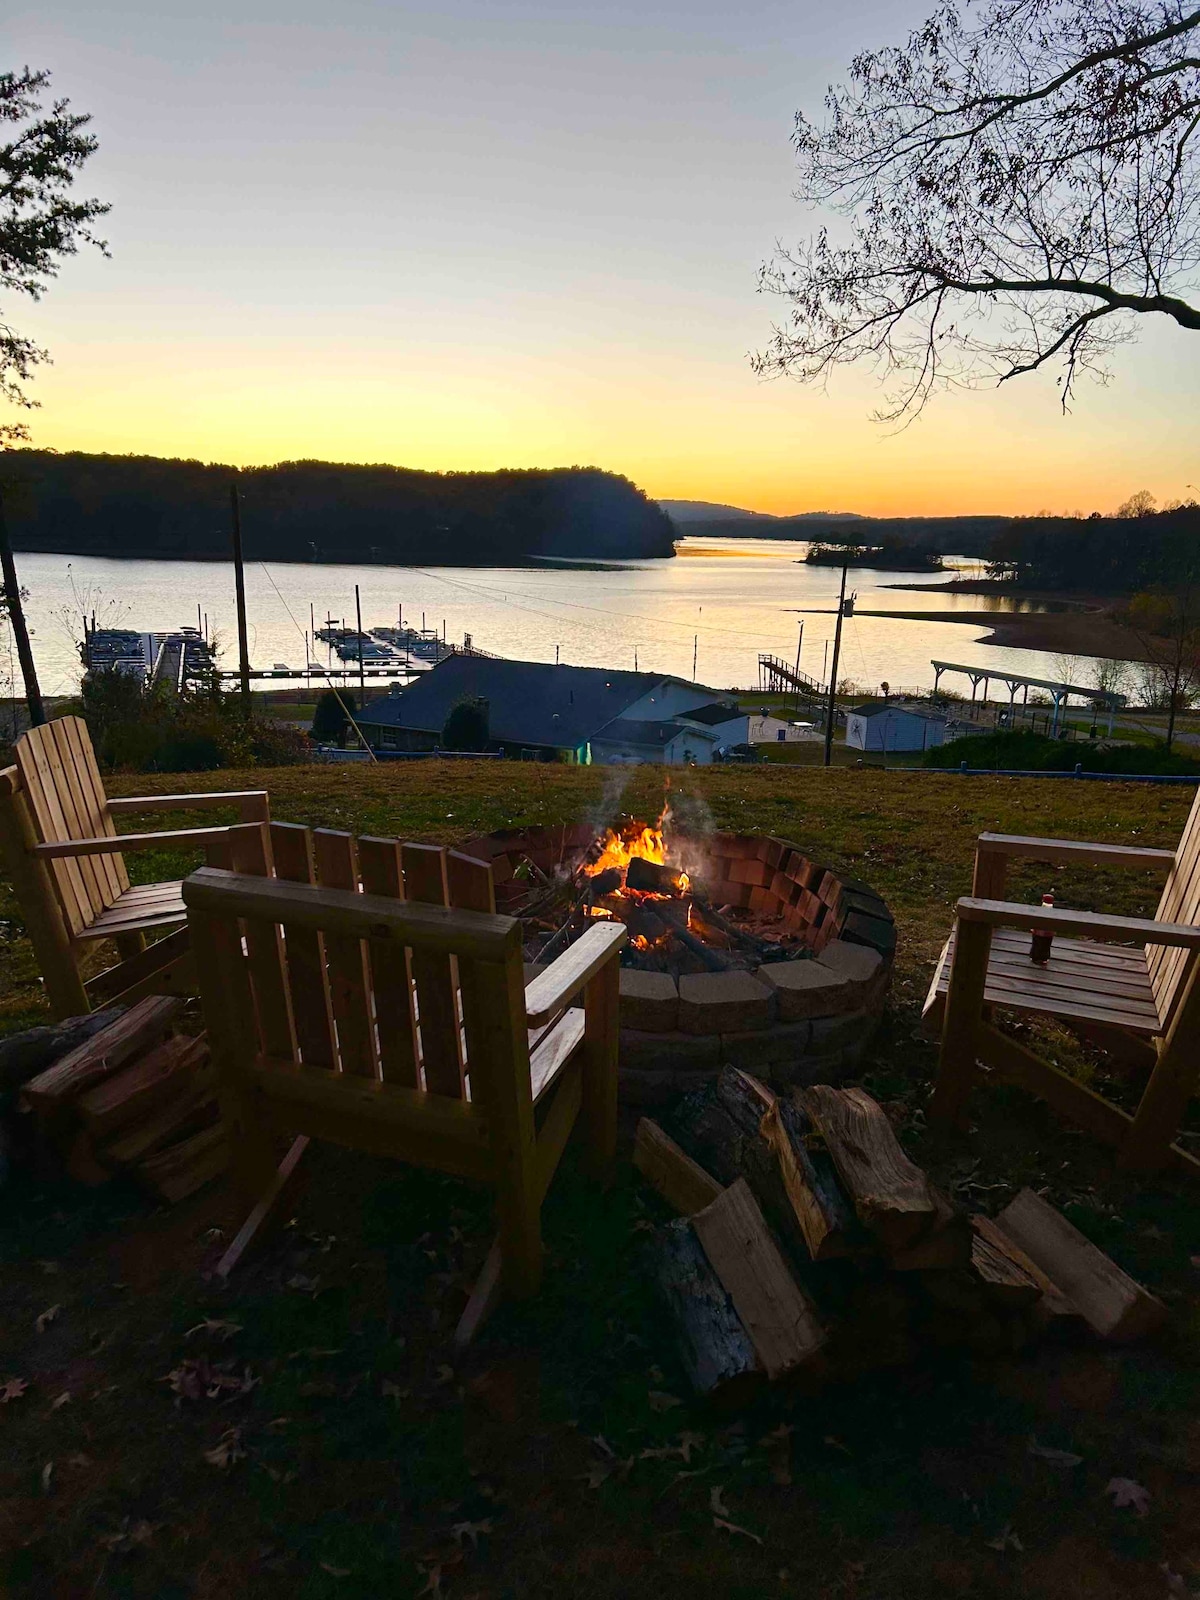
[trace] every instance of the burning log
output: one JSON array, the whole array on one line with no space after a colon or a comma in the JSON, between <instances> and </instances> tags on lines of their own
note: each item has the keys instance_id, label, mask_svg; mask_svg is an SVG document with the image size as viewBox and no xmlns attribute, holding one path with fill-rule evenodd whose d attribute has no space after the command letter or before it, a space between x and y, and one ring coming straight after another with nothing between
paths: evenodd
<instances>
[{"instance_id":1,"label":"burning log","mask_svg":"<svg viewBox=\"0 0 1200 1600\"><path fill-rule=\"evenodd\" d=\"M592 900L619 891L625 884L625 873L620 867L611 867L588 877L585 884L586 891Z\"/></svg>"},{"instance_id":2,"label":"burning log","mask_svg":"<svg viewBox=\"0 0 1200 1600\"><path fill-rule=\"evenodd\" d=\"M627 890L662 894L672 896L678 893L680 874L677 868L666 864L661 864L636 855L629 863L625 873L625 886Z\"/></svg>"},{"instance_id":3,"label":"burning log","mask_svg":"<svg viewBox=\"0 0 1200 1600\"><path fill-rule=\"evenodd\" d=\"M704 943L683 926L675 926L671 931L676 940L700 959L708 971L718 972L731 969L735 964L728 956Z\"/></svg>"}]
</instances>

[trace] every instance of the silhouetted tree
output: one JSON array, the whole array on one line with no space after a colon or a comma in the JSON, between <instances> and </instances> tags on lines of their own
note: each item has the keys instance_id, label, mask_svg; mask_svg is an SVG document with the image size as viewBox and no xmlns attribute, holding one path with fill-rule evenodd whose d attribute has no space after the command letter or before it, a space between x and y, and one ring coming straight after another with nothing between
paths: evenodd
<instances>
[{"instance_id":1,"label":"silhouetted tree","mask_svg":"<svg viewBox=\"0 0 1200 1600\"><path fill-rule=\"evenodd\" d=\"M1190 580L1173 589L1159 588L1135 595L1128 614L1147 658L1141 667L1142 685L1148 704L1167 711L1166 750L1172 749L1177 714L1190 706L1200 686L1200 588Z\"/></svg>"},{"instance_id":2,"label":"silhouetted tree","mask_svg":"<svg viewBox=\"0 0 1200 1600\"><path fill-rule=\"evenodd\" d=\"M490 738L489 705L487 699L467 698L460 701L451 708L446 718L441 737L441 748L451 751L476 752L486 751Z\"/></svg>"},{"instance_id":3,"label":"silhouetted tree","mask_svg":"<svg viewBox=\"0 0 1200 1600\"><path fill-rule=\"evenodd\" d=\"M1200 305L1182 297L1200 258L1200 208L1194 142L1200 123L1200 11L1173 0L986 0L965 14L946 3L901 46L862 54L851 64L849 84L829 89L821 126L798 113L793 137L801 171L797 198L847 215L850 237L821 232L762 269L762 287L790 302L789 317L756 363L759 371L818 381L839 364L867 359L882 371L888 395L879 415L892 421L910 418L938 388L1001 382L1055 362L1065 408L1079 371L1101 367L1107 350L1131 336L1133 315L1158 311L1188 330L1200 330Z\"/></svg>"},{"instance_id":4,"label":"silhouetted tree","mask_svg":"<svg viewBox=\"0 0 1200 1600\"><path fill-rule=\"evenodd\" d=\"M0 124L12 127L13 136L0 144L0 290L38 300L66 256L76 253L80 242L106 247L91 231L91 224L109 208L96 199L72 200L67 196L76 174L96 147L95 137L83 132L90 118L69 112L67 100L55 100L44 116L41 95L49 84L49 73L24 71L0 73ZM20 661L31 723L39 724L45 719L3 505L0 497L0 563L4 600ZM9 325L4 309L0 306L0 399L27 410L36 405L23 388L36 366L49 359L48 352ZM0 448L29 437L25 425L0 421Z\"/></svg>"},{"instance_id":5,"label":"silhouetted tree","mask_svg":"<svg viewBox=\"0 0 1200 1600\"><path fill-rule=\"evenodd\" d=\"M324 744L335 743L344 749L348 725L347 712L353 717L356 709L355 696L347 691L336 692L329 688L320 694L316 703L311 728L311 736L314 742Z\"/></svg>"}]
</instances>

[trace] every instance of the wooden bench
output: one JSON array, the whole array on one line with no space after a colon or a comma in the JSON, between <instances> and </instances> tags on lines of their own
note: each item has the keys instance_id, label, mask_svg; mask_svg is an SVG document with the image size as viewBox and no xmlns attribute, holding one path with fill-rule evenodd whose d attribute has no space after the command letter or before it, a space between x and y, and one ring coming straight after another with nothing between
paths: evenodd
<instances>
[{"instance_id":1,"label":"wooden bench","mask_svg":"<svg viewBox=\"0 0 1200 1600\"><path fill-rule=\"evenodd\" d=\"M201 828L117 835L113 818L129 813L234 805L243 822L268 820L270 806L265 791L138 797L114 801L106 797L86 723L73 715L27 730L15 744L16 764L0 772L0 847L40 966L50 1006L56 1017L79 1015L98 1005L134 1001L152 992L184 992L193 987L180 882L131 886L123 855L130 851L207 844L225 828ZM89 942L114 940L120 961L85 982L79 968ZM145 935L166 931L169 935L145 949Z\"/></svg>"},{"instance_id":2,"label":"wooden bench","mask_svg":"<svg viewBox=\"0 0 1200 1600\"><path fill-rule=\"evenodd\" d=\"M942 951L925 1004L925 1017L942 1031L939 1072L930 1118L945 1125L962 1125L979 1063L1038 1094L1060 1113L1119 1150L1119 1164L1128 1170L1154 1171L1168 1165L1200 1175L1200 1159L1173 1142L1200 1070L1200 793L1175 851L987 834L979 837L972 895L958 902L955 928ZM1166 882L1153 920L1010 903L1003 898L1009 859L1163 870ZM1135 1116L1129 1115L995 1027L991 1012L1004 1010L1059 1018L1116 1054L1150 1066L1150 1075ZM1052 953L1043 965L1030 959L1031 931L1053 933Z\"/></svg>"},{"instance_id":3,"label":"wooden bench","mask_svg":"<svg viewBox=\"0 0 1200 1600\"><path fill-rule=\"evenodd\" d=\"M627 938L622 924L596 925L526 986L520 922L497 914L489 866L439 847L275 824L231 829L210 853L226 865L201 868L182 885L223 1112L232 1147L234 1175L249 1216L218 1268L226 1274L284 1213L305 1143L312 1136L484 1182L497 1193L498 1237L458 1330L464 1344L503 1288L517 1296L534 1293L541 1275L540 1208L571 1130L582 1113L592 1169L605 1170L616 1150L619 950ZM276 1159L275 1136L292 1141L282 1164Z\"/></svg>"}]
</instances>

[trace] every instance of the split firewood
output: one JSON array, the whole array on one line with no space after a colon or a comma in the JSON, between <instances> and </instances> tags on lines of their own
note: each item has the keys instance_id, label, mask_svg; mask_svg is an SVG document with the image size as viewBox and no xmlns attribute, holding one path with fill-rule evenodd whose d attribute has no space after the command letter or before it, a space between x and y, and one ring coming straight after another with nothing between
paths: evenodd
<instances>
[{"instance_id":1,"label":"split firewood","mask_svg":"<svg viewBox=\"0 0 1200 1600\"><path fill-rule=\"evenodd\" d=\"M1125 1273L1054 1208L1031 1190L1024 1188L996 1219L996 1225L1039 1266L1100 1337L1124 1343L1155 1331L1166 1318L1166 1305Z\"/></svg>"},{"instance_id":2,"label":"split firewood","mask_svg":"<svg viewBox=\"0 0 1200 1600\"><path fill-rule=\"evenodd\" d=\"M202 1070L173 1100L154 1115L126 1130L111 1142L98 1150L100 1161L118 1168L132 1165L201 1130L217 1119L218 1111L211 1073Z\"/></svg>"},{"instance_id":3,"label":"split firewood","mask_svg":"<svg viewBox=\"0 0 1200 1600\"><path fill-rule=\"evenodd\" d=\"M814 1307L796 1282L745 1179L740 1179L692 1220L692 1227L749 1336L768 1379L776 1380L809 1364L818 1356L827 1339Z\"/></svg>"},{"instance_id":4,"label":"split firewood","mask_svg":"<svg viewBox=\"0 0 1200 1600\"><path fill-rule=\"evenodd\" d=\"M903 1154L888 1118L879 1105L861 1089L839 1090L825 1084L796 1091L801 1105L822 1134L840 1178L861 1222L890 1250L905 1250L936 1223L937 1209L927 1177Z\"/></svg>"},{"instance_id":5,"label":"split firewood","mask_svg":"<svg viewBox=\"0 0 1200 1600\"><path fill-rule=\"evenodd\" d=\"M164 1041L137 1060L77 1098L75 1107L85 1127L94 1139L106 1137L152 1113L176 1094L208 1057L208 1039L174 1036Z\"/></svg>"},{"instance_id":6,"label":"split firewood","mask_svg":"<svg viewBox=\"0 0 1200 1600\"><path fill-rule=\"evenodd\" d=\"M790 1099L780 1099L772 1094L762 1117L761 1130L776 1157L786 1194L814 1262L845 1256L862 1247L864 1234L839 1184L831 1157L826 1149L810 1145L814 1125L801 1107Z\"/></svg>"},{"instance_id":7,"label":"split firewood","mask_svg":"<svg viewBox=\"0 0 1200 1600\"><path fill-rule=\"evenodd\" d=\"M752 1342L688 1220L680 1219L659 1230L655 1254L655 1278L674 1321L684 1367L696 1394L731 1408L750 1402L763 1380L763 1374Z\"/></svg>"},{"instance_id":8,"label":"split firewood","mask_svg":"<svg viewBox=\"0 0 1200 1600\"><path fill-rule=\"evenodd\" d=\"M973 1236L972 1261L980 1271L979 1246L985 1246L989 1250L1006 1258L1012 1270L1037 1286L1038 1294L1032 1309L1032 1319L1037 1325L1067 1327L1083 1323L1080 1314L1058 1287L996 1222L980 1213L970 1217Z\"/></svg>"},{"instance_id":9,"label":"split firewood","mask_svg":"<svg viewBox=\"0 0 1200 1600\"><path fill-rule=\"evenodd\" d=\"M641 1118L636 1132L633 1159L634 1165L667 1202L681 1215L689 1216L703 1209L721 1194L723 1186L694 1161L650 1118Z\"/></svg>"},{"instance_id":10,"label":"split firewood","mask_svg":"<svg viewBox=\"0 0 1200 1600\"><path fill-rule=\"evenodd\" d=\"M765 1108L762 1089L749 1075L728 1067L720 1072L714 1084L686 1095L673 1114L670 1127L685 1151L726 1187L744 1176L771 1226L775 1229L785 1247L801 1262L810 1259L808 1246L786 1191L776 1158L760 1127Z\"/></svg>"},{"instance_id":11,"label":"split firewood","mask_svg":"<svg viewBox=\"0 0 1200 1600\"><path fill-rule=\"evenodd\" d=\"M966 1213L932 1183L928 1186L936 1209L933 1224L914 1243L904 1248L885 1253L888 1264L895 1271L962 1268L968 1265L972 1255L972 1240L971 1225Z\"/></svg>"},{"instance_id":12,"label":"split firewood","mask_svg":"<svg viewBox=\"0 0 1200 1600\"><path fill-rule=\"evenodd\" d=\"M42 1118L51 1116L79 1095L111 1075L166 1035L183 1007L183 999L173 996L150 996L137 1003L108 1027L94 1035L42 1073L25 1084L21 1094L22 1103Z\"/></svg>"},{"instance_id":13,"label":"split firewood","mask_svg":"<svg viewBox=\"0 0 1200 1600\"><path fill-rule=\"evenodd\" d=\"M135 1169L138 1176L154 1193L172 1204L187 1197L226 1169L231 1158L224 1126L219 1122L185 1140L143 1160Z\"/></svg>"},{"instance_id":14,"label":"split firewood","mask_svg":"<svg viewBox=\"0 0 1200 1600\"><path fill-rule=\"evenodd\" d=\"M1040 1299L1042 1292L1041 1285L1013 1256L1009 1250L1000 1249L984 1234L976 1231L972 1237L971 1266L988 1300L996 1304L1019 1309L1032 1306Z\"/></svg>"}]
</instances>

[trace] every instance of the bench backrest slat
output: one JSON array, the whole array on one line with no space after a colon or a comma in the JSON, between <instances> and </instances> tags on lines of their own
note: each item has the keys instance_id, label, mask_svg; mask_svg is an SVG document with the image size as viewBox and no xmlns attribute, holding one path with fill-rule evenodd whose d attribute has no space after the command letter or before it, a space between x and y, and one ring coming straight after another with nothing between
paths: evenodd
<instances>
[{"instance_id":1,"label":"bench backrest slat","mask_svg":"<svg viewBox=\"0 0 1200 1600\"><path fill-rule=\"evenodd\" d=\"M1155 916L1157 920L1200 926L1200 791L1198 791L1180 840ZM1149 973L1164 1028L1168 1025L1181 995L1185 978L1196 956L1180 949L1148 946L1146 950Z\"/></svg>"}]
</instances>

